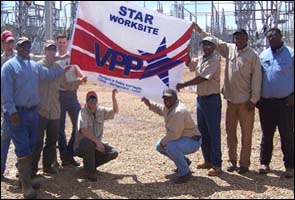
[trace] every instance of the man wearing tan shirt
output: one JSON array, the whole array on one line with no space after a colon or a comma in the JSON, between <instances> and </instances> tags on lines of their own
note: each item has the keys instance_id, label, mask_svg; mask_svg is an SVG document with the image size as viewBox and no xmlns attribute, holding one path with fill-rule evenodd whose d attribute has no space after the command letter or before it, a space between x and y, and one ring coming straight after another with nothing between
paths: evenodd
<instances>
[{"instance_id":1,"label":"man wearing tan shirt","mask_svg":"<svg viewBox=\"0 0 295 200\"><path fill-rule=\"evenodd\" d=\"M156 147L159 153L163 154L169 158L174 162L177 167L176 171L178 175L173 183L180 184L188 181L191 176L191 173L189 167L190 162L188 158L185 157L185 155L193 153L197 151L201 145L201 137L198 128L194 122L190 114L184 105L178 100L177 95L175 90L169 89L164 89L162 99L163 97L164 105L165 106L151 103L148 99L143 97L142 100L149 109L154 112L164 117L166 130L166 135L157 143Z\"/></svg>"},{"instance_id":2,"label":"man wearing tan shirt","mask_svg":"<svg viewBox=\"0 0 295 200\"><path fill-rule=\"evenodd\" d=\"M86 81L86 77L83 78L74 82L66 82L65 75L52 81L41 81L39 85L39 89L40 103L38 107L39 121L38 125L37 138L36 146L33 152L32 161L32 174L36 175L38 168L38 164L40 157L42 149L43 149L43 170L45 173L54 174L58 173L58 170L52 166L56 156L56 142L57 142L60 124L60 117L61 113L59 95L59 90L61 86L65 87L70 89L78 87L81 83ZM45 44L44 53L45 51L45 58L37 63L48 68L56 68L60 67L54 60L57 49L57 47L54 40L47 40ZM45 130L46 130L46 137L44 149L43 147Z\"/></svg>"},{"instance_id":3,"label":"man wearing tan shirt","mask_svg":"<svg viewBox=\"0 0 295 200\"><path fill-rule=\"evenodd\" d=\"M224 84L222 91L224 97L227 101L226 120L226 128L228 148L229 160L227 170L232 173L236 168L239 174L243 174L249 171L252 139L252 134L254 123L255 105L260 98L261 82L262 81L261 66L258 54L247 45L248 39L248 33L243 29L239 29L233 35L234 39L234 43L227 43L215 37L213 37L216 43L216 49L226 60ZM241 149L239 165L241 166L237 169L237 124L240 121L242 141L241 142ZM204 32L196 23L195 30L203 37L208 36L208 33Z\"/></svg>"},{"instance_id":4,"label":"man wearing tan shirt","mask_svg":"<svg viewBox=\"0 0 295 200\"><path fill-rule=\"evenodd\" d=\"M196 76L191 80L187 81L183 83L179 83L175 86L178 90L187 86L193 85L197 85L197 95L198 93L197 102L197 116L198 126L200 130L202 137L202 146L201 146L204 159L204 162L197 165L197 168L202 169L208 169L208 176L215 176L221 173L221 166L222 162L221 155L221 133L220 129L221 113L220 81L220 61L218 56L215 51L215 42L213 38L208 36L202 40L203 51L204 53L203 57L198 60L197 58L193 58L188 64L191 71L194 70L196 71Z\"/></svg>"}]
</instances>

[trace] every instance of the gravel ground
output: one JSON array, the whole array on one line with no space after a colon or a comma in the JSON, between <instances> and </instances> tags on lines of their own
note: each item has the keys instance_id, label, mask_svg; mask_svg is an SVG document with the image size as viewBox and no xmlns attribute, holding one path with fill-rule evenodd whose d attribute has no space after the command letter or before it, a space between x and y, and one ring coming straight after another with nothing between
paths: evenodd
<instances>
[{"instance_id":1,"label":"gravel ground","mask_svg":"<svg viewBox=\"0 0 295 200\"><path fill-rule=\"evenodd\" d=\"M239 199L250 198L261 199L268 198L279 199L283 198L294 199L294 178L288 179L283 177L284 168L283 161L278 133L275 133L273 158L270 166L272 170L268 175L261 175L257 173L259 166L259 153L261 137L261 132L257 109L253 137L250 172L243 176L235 172L231 173L226 172L227 150L225 131L225 103L223 99L222 118L222 133L223 173L217 177L209 177L205 170L196 169L196 164L202 160L201 150L188 156L192 160L191 169L194 175L189 182L181 185L175 185L171 180L173 176L171 170L175 168L174 164L155 150L155 143L164 135L164 123L163 118L149 111L140 100L140 98L120 91L117 95L120 111L116 118L105 123L104 141L117 148L119 152L118 158L98 168L98 181L94 183L81 178L81 167L76 168L70 167L60 168L60 173L52 176L42 175L43 183L38 192L38 199L57 199L120 198L144 199L155 198L178 198L182 199L199 198L206 198ZM11 146L9 151L5 182L1 182L1 199L7 199L22 198L21 190L17 187L15 162L14 145ZM79 100L84 107L86 93L90 90L97 90L100 105L111 106L111 89L91 82L81 86L79 90ZM180 94L180 99L185 103L195 119L195 94L189 90L183 90ZM186 69L184 75L184 80L195 76ZM67 132L70 133L70 126L69 119L67 119ZM240 134L240 128L237 133Z\"/></svg>"}]
</instances>

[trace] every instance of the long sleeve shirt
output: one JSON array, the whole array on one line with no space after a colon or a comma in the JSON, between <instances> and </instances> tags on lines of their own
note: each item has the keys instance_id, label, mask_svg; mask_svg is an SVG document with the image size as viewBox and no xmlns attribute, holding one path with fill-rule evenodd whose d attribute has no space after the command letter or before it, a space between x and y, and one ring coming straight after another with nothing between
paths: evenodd
<instances>
[{"instance_id":1,"label":"long sleeve shirt","mask_svg":"<svg viewBox=\"0 0 295 200\"><path fill-rule=\"evenodd\" d=\"M40 81L39 86L39 90L40 102L38 110L40 115L48 119L59 119L60 117L61 112L60 105L59 94L60 87L68 88L70 90L77 87L78 84L79 86L79 81L71 82L67 82L64 75L56 79L48 81L44 80L45 81ZM44 59L38 62L38 63L45 67L49 69L53 69L60 68L60 66L56 63L51 64L47 63Z\"/></svg>"},{"instance_id":2,"label":"long sleeve shirt","mask_svg":"<svg viewBox=\"0 0 295 200\"><path fill-rule=\"evenodd\" d=\"M150 108L150 110L160 115L160 116L164 116L166 132L166 135L162 138L161 143L166 146L168 142L176 140L184 136L189 137L195 136L196 135L200 136L200 132L199 132L198 128L192 118L189 111L187 110L184 104L178 101L177 101L175 105L171 108L169 109L165 106L151 103Z\"/></svg>"},{"instance_id":3,"label":"long sleeve shirt","mask_svg":"<svg viewBox=\"0 0 295 200\"><path fill-rule=\"evenodd\" d=\"M213 36L216 44L216 51L222 56L227 59L225 70L224 81L224 85L222 89L222 93L227 100L233 103L244 103L250 101L256 103L260 99L261 85L262 80L261 67L260 60L258 54L248 46L240 50L238 50L235 44L231 43L227 43ZM202 31L200 36L205 37L209 35L208 33Z\"/></svg>"},{"instance_id":4,"label":"long sleeve shirt","mask_svg":"<svg viewBox=\"0 0 295 200\"><path fill-rule=\"evenodd\" d=\"M38 92L39 80L52 80L65 73L63 68L57 68L53 70L49 70L43 67L39 64L33 61L29 60L25 60L18 56L16 56L4 64L1 70L1 95L3 102L3 106L4 112L8 112L10 114L17 112L16 106L21 106L30 107L39 105L40 100Z\"/></svg>"},{"instance_id":5,"label":"long sleeve shirt","mask_svg":"<svg viewBox=\"0 0 295 200\"><path fill-rule=\"evenodd\" d=\"M294 49L291 48L284 45L281 48L274 52L269 48L265 50L260 54L260 58L262 66L262 92L261 96L264 98L281 98L289 96L290 94L294 92Z\"/></svg>"}]
</instances>

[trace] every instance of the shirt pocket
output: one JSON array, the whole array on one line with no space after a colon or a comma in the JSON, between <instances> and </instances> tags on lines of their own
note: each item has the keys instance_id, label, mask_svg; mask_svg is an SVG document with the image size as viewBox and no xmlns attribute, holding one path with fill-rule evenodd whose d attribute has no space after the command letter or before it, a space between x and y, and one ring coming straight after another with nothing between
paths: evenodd
<instances>
[{"instance_id":1,"label":"shirt pocket","mask_svg":"<svg viewBox=\"0 0 295 200\"><path fill-rule=\"evenodd\" d=\"M283 59L277 61L277 72L278 70L280 74L281 73L285 75L295 74L294 73L294 66L291 64L293 63L287 60L281 60Z\"/></svg>"}]
</instances>

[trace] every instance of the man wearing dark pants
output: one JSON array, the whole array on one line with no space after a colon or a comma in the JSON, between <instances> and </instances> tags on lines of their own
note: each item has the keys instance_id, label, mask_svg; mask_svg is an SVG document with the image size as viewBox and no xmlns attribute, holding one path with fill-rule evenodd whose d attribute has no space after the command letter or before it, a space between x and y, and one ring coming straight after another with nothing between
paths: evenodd
<instances>
[{"instance_id":1,"label":"man wearing dark pants","mask_svg":"<svg viewBox=\"0 0 295 200\"><path fill-rule=\"evenodd\" d=\"M97 177L95 176L95 172L97 167L114 159L118 156L118 152L112 147L107 144L103 143L102 140L104 121L109 119L113 119L115 114L119 111L117 102L116 97L117 90L115 88L112 93L113 108L108 108L102 107L97 105L97 94L93 91L88 92L86 96L86 104L84 108L80 111L78 119L78 131L80 131L76 133L76 138L74 147L75 151L75 155L83 158L83 162L85 173L85 178L91 181L96 181Z\"/></svg>"},{"instance_id":2,"label":"man wearing dark pants","mask_svg":"<svg viewBox=\"0 0 295 200\"><path fill-rule=\"evenodd\" d=\"M260 54L260 58L262 66L262 72L263 76L262 81L262 88L261 99L259 102L259 113L262 132L262 136L260 156L260 161L261 165L259 171L260 174L267 174L270 170L269 165L271 161L273 146L273 137L277 126L278 126L281 142L281 146L284 157L283 156L284 164L286 169L285 173L285 177L289 178L294 176L294 49L291 48L285 45L282 40L282 32L277 28L273 28L268 31L266 35L271 47L265 50Z\"/></svg>"},{"instance_id":3,"label":"man wearing dark pants","mask_svg":"<svg viewBox=\"0 0 295 200\"><path fill-rule=\"evenodd\" d=\"M38 109L39 115L39 119L37 139L36 147L33 152L32 166L33 170L33 175L37 174L38 168L38 164L42 150L43 149L43 160L42 158L43 168L43 172L51 174L55 174L59 171L52 166L56 156L56 143L58 139L60 119L60 115L59 88L62 86L67 88L76 87L84 81L87 78L71 82L66 82L65 76L60 77L60 78L53 81L40 81L39 87L40 103ZM53 40L47 40L45 44L44 53L45 51L45 58L38 62L40 64L45 67L49 69L60 68L58 64L54 62L55 55L57 50L57 46ZM46 135L45 144L44 148L43 148L45 132L46 130Z\"/></svg>"}]
</instances>

